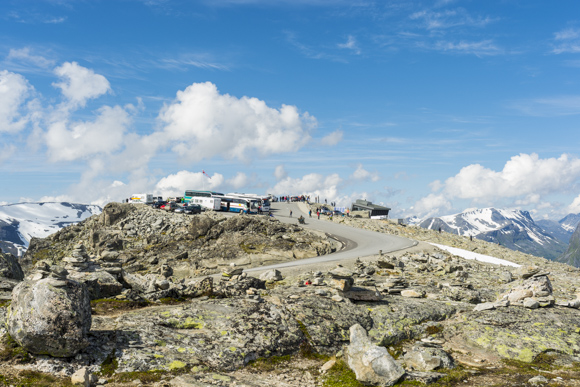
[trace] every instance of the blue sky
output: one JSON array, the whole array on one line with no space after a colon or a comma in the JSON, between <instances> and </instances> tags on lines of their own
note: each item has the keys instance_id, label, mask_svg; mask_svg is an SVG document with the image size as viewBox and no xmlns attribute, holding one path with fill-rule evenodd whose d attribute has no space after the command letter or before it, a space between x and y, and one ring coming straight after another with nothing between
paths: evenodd
<instances>
[{"instance_id":1,"label":"blue sky","mask_svg":"<svg viewBox=\"0 0 580 387\"><path fill-rule=\"evenodd\" d=\"M194 188L257 193L308 194L346 205L360 197L390 206L394 217L444 215L474 207L491 206L529 210L534 218L558 219L571 212L580 213L580 90L580 2L515 1L227 0L85 0L4 0L0 6L0 202L59 200L103 204L141 191L172 195Z\"/></svg>"}]
</instances>

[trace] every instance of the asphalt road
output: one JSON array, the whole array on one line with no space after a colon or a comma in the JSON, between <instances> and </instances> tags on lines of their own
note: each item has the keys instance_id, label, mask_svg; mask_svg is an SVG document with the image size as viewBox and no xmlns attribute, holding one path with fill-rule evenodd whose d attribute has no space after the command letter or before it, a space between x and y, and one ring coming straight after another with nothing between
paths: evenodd
<instances>
[{"instance_id":1,"label":"asphalt road","mask_svg":"<svg viewBox=\"0 0 580 387\"><path fill-rule=\"evenodd\" d=\"M271 204L273 214L275 218L284 223L298 224L298 217L302 214L306 219L306 223L303 227L323 232L343 243L343 249L333 254L267 266L263 266L251 269L247 269L244 271L260 271L285 268L327 262L338 261L379 254L380 249L383 253L388 253L409 248L414 246L418 243L406 238L355 228L341 224L328 221L326 217L322 215L319 221L314 213L310 219L308 215L306 205L302 203L294 203L278 202ZM292 217L289 216L292 210Z\"/></svg>"}]
</instances>

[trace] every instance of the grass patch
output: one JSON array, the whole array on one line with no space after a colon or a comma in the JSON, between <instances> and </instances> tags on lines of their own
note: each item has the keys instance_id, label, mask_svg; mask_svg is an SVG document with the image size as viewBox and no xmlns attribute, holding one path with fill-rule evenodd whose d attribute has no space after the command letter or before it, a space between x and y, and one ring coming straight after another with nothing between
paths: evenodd
<instances>
[{"instance_id":1,"label":"grass patch","mask_svg":"<svg viewBox=\"0 0 580 387\"><path fill-rule=\"evenodd\" d=\"M335 365L329 370L323 378L323 387L362 387L366 385L356 380L356 376L354 372L349 368L345 361L341 359L337 359Z\"/></svg>"},{"instance_id":2,"label":"grass patch","mask_svg":"<svg viewBox=\"0 0 580 387\"><path fill-rule=\"evenodd\" d=\"M1 340L2 348L0 352L0 361L7 362L12 361L18 363L29 363L32 359L29 353L23 348L22 348L7 332Z\"/></svg>"},{"instance_id":3,"label":"grass patch","mask_svg":"<svg viewBox=\"0 0 580 387\"><path fill-rule=\"evenodd\" d=\"M249 367L256 371L263 372L271 372L277 369L281 365L289 363L292 361L293 357L292 355L284 355L282 356L274 356L267 358L260 358L249 363Z\"/></svg>"},{"instance_id":4,"label":"grass patch","mask_svg":"<svg viewBox=\"0 0 580 387\"><path fill-rule=\"evenodd\" d=\"M428 325L426 329L426 333L430 335L434 335L439 333L443 331L443 328L439 325Z\"/></svg>"},{"instance_id":5,"label":"grass patch","mask_svg":"<svg viewBox=\"0 0 580 387\"><path fill-rule=\"evenodd\" d=\"M6 308L6 307L10 306L11 302L11 300L0 300L0 307Z\"/></svg>"},{"instance_id":6,"label":"grass patch","mask_svg":"<svg viewBox=\"0 0 580 387\"><path fill-rule=\"evenodd\" d=\"M150 305L150 303L146 301L132 301L128 300L106 299L99 299L91 301L92 314L97 315L103 315L112 314L120 311L124 311L138 309L146 307Z\"/></svg>"},{"instance_id":7,"label":"grass patch","mask_svg":"<svg viewBox=\"0 0 580 387\"><path fill-rule=\"evenodd\" d=\"M52 387L56 386L65 387L73 386L70 381L70 378L59 378L49 374L38 372L25 370L19 372L15 375L6 376L0 374L0 385L5 386L28 387L28 386L43 387Z\"/></svg>"},{"instance_id":8,"label":"grass patch","mask_svg":"<svg viewBox=\"0 0 580 387\"><path fill-rule=\"evenodd\" d=\"M112 376L114 374L118 367L118 361L116 357L115 356L115 351L113 348L113 350L107 357L101 365L101 369L98 375L108 377Z\"/></svg>"}]
</instances>

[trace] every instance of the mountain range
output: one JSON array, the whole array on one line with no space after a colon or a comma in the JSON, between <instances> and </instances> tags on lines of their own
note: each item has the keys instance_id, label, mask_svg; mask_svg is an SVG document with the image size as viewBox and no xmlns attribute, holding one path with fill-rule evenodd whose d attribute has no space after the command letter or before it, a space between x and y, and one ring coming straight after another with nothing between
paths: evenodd
<instances>
[{"instance_id":1,"label":"mountain range","mask_svg":"<svg viewBox=\"0 0 580 387\"><path fill-rule=\"evenodd\" d=\"M434 217L425 219L409 218L407 222L424 228L442 231L476 238L500 244L511 249L554 260L564 259L563 254L567 251L569 241L580 220L580 214L571 214L559 221L541 221L535 222L528 211L488 208L482 209L469 209L457 214L439 217Z\"/></svg>"},{"instance_id":2,"label":"mountain range","mask_svg":"<svg viewBox=\"0 0 580 387\"><path fill-rule=\"evenodd\" d=\"M10 253L16 256L21 256L27 250L31 237L36 237L43 238L69 225L77 223L95 214L100 214L102 210L100 206L63 202L32 202L28 203L18 203L14 204L0 205L0 248L5 252Z\"/></svg>"}]
</instances>

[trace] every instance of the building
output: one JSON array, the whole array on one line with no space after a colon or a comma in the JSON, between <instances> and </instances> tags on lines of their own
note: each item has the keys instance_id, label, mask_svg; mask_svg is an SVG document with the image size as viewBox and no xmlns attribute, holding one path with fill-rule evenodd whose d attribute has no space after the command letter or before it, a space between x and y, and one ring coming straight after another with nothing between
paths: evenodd
<instances>
[{"instance_id":1,"label":"building","mask_svg":"<svg viewBox=\"0 0 580 387\"><path fill-rule=\"evenodd\" d=\"M361 199L357 199L352 205L351 211L368 211L371 218L372 217L382 217L387 218L389 213L390 208L377 205L373 204L369 201Z\"/></svg>"}]
</instances>

